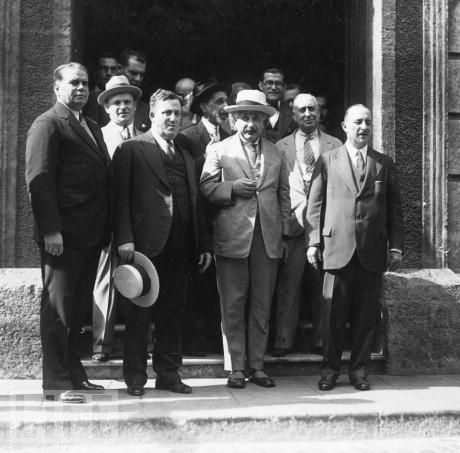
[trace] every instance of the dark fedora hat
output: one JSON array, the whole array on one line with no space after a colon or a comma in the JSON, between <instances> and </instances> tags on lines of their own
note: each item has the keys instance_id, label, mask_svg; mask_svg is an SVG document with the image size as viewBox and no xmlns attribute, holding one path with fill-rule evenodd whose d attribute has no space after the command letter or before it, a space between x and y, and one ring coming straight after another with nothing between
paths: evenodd
<instances>
[{"instance_id":1,"label":"dark fedora hat","mask_svg":"<svg viewBox=\"0 0 460 453\"><path fill-rule=\"evenodd\" d=\"M146 256L139 252L134 251L134 257L132 263L121 265L115 269L113 278L116 289L125 297L130 300L135 304L141 307L148 307L154 304L158 296L159 290L159 280L157 272L152 262Z\"/></svg>"},{"instance_id":2,"label":"dark fedora hat","mask_svg":"<svg viewBox=\"0 0 460 453\"><path fill-rule=\"evenodd\" d=\"M221 91L227 93L227 87L223 84L219 82L214 78L210 78L200 81L196 82L193 93L193 100L190 109L193 113L200 115L202 114L200 107L200 103L205 102L216 92Z\"/></svg>"}]
</instances>

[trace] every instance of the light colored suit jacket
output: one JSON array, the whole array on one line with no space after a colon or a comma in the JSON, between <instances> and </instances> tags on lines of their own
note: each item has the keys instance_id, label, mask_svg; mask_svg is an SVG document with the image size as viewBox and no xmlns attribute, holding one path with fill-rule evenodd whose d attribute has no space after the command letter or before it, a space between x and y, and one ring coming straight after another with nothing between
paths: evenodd
<instances>
[{"instance_id":1,"label":"light colored suit jacket","mask_svg":"<svg viewBox=\"0 0 460 453\"><path fill-rule=\"evenodd\" d=\"M285 158L286 162L285 170L289 181L290 188L291 210L286 234L290 237L296 237L304 232L304 221L308 194L305 193L303 177L301 169L296 158L295 135L295 131L294 133L278 141L276 145ZM319 130L319 137L320 153L334 149L341 146L342 142L338 139Z\"/></svg>"},{"instance_id":2,"label":"light colored suit jacket","mask_svg":"<svg viewBox=\"0 0 460 453\"><path fill-rule=\"evenodd\" d=\"M120 131L120 127L113 122L111 120L107 125L101 128L105 144L106 144L110 157L113 158L116 148L124 141ZM133 126L134 137L143 133L138 130Z\"/></svg>"},{"instance_id":3,"label":"light colored suit jacket","mask_svg":"<svg viewBox=\"0 0 460 453\"><path fill-rule=\"evenodd\" d=\"M341 147L321 155L316 165L307 208L305 228L308 246L323 246L323 269L328 270L341 269L349 262L356 250L362 266L373 272L382 272L386 269L387 248L403 249L403 222L399 186L395 166L390 157L368 148L365 178L360 188L356 182L350 159L346 147Z\"/></svg>"},{"instance_id":4,"label":"light colored suit jacket","mask_svg":"<svg viewBox=\"0 0 460 453\"><path fill-rule=\"evenodd\" d=\"M261 138L261 174L256 193L251 199L234 196L232 192L233 181L242 178L251 178L251 170L238 134L219 142L209 146L200 184L200 189L204 197L212 203L219 206L215 217L213 242L216 255L232 258L246 258L249 254L251 246L256 216L259 215L266 252L270 258L282 258L282 236L285 232L290 211L289 185L286 172L283 170L284 160L275 145Z\"/></svg>"}]
</instances>

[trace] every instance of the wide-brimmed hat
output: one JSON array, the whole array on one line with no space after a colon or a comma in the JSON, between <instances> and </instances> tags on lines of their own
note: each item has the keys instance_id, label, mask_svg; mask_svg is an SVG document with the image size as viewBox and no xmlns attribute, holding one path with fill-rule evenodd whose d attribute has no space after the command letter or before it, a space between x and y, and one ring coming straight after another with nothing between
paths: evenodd
<instances>
[{"instance_id":1,"label":"wide-brimmed hat","mask_svg":"<svg viewBox=\"0 0 460 453\"><path fill-rule=\"evenodd\" d=\"M130 84L126 76L120 75L118 76L113 76L106 84L105 91L100 93L97 99L98 104L102 106L105 104L108 98L114 95L124 93L129 93L133 95L134 100L138 100L142 95L142 90L139 88Z\"/></svg>"},{"instance_id":2,"label":"wide-brimmed hat","mask_svg":"<svg viewBox=\"0 0 460 453\"><path fill-rule=\"evenodd\" d=\"M204 102L205 99L210 97L214 93L220 91L227 93L227 87L223 84L219 82L214 78L209 78L204 80L196 82L193 93L193 100L190 109L193 113L200 115L202 114L200 107L200 103Z\"/></svg>"},{"instance_id":3,"label":"wide-brimmed hat","mask_svg":"<svg viewBox=\"0 0 460 453\"><path fill-rule=\"evenodd\" d=\"M224 107L224 110L229 113L240 111L251 111L262 112L270 117L276 113L276 109L268 104L264 93L258 90L240 90L237 95L235 104L230 106Z\"/></svg>"},{"instance_id":4,"label":"wide-brimmed hat","mask_svg":"<svg viewBox=\"0 0 460 453\"><path fill-rule=\"evenodd\" d=\"M141 307L148 307L154 304L157 299L159 292L159 280L157 272L152 262L146 256L139 252L134 251L134 258L132 263L120 265L115 269L113 278L116 289L126 298L130 300L135 304Z\"/></svg>"}]
</instances>

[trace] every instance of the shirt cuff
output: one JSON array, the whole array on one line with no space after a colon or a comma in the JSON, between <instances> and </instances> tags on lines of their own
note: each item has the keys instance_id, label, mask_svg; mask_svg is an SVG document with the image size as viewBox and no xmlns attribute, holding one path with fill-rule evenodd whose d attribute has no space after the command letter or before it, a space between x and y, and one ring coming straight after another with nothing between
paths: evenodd
<instances>
[{"instance_id":1,"label":"shirt cuff","mask_svg":"<svg viewBox=\"0 0 460 453\"><path fill-rule=\"evenodd\" d=\"M388 251L392 252L396 252L402 255L402 250L397 248L392 248Z\"/></svg>"}]
</instances>

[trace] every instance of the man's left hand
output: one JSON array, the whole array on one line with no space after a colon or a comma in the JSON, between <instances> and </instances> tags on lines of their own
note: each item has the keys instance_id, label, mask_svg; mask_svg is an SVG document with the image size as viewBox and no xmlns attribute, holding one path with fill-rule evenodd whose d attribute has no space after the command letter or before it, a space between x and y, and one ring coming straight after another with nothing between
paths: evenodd
<instances>
[{"instance_id":1,"label":"man's left hand","mask_svg":"<svg viewBox=\"0 0 460 453\"><path fill-rule=\"evenodd\" d=\"M212 256L211 258L211 253L207 252L200 254L198 265L198 269L199 273L202 273L206 271L206 270L209 266L211 262Z\"/></svg>"},{"instance_id":2,"label":"man's left hand","mask_svg":"<svg viewBox=\"0 0 460 453\"><path fill-rule=\"evenodd\" d=\"M390 251L387 264L388 271L393 272L394 272L401 268L402 262L402 254L398 252L394 251Z\"/></svg>"}]
</instances>

